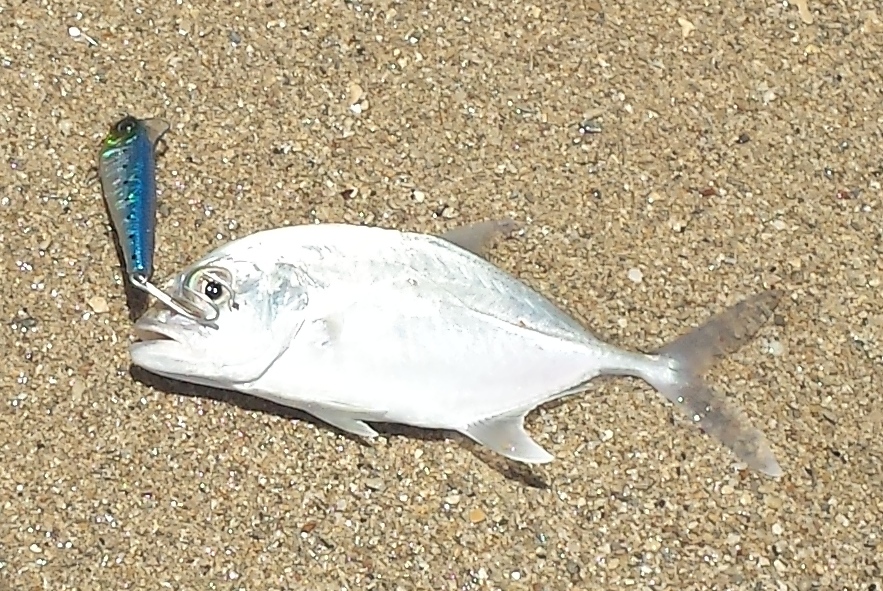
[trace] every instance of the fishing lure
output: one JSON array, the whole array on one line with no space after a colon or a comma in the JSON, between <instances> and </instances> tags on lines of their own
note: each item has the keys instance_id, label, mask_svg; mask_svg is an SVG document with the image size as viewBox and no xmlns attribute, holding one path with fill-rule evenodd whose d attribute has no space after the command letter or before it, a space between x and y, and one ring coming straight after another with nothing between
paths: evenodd
<instances>
[{"instance_id":1,"label":"fishing lure","mask_svg":"<svg viewBox=\"0 0 883 591\"><path fill-rule=\"evenodd\" d=\"M169 123L159 118L139 119L128 115L113 124L103 141L99 155L98 173L114 229L119 240L129 281L135 287L151 295L172 309L195 320L209 322L213 320L177 301L151 282L154 269L156 210L155 148L159 140L170 128Z\"/></svg>"}]
</instances>

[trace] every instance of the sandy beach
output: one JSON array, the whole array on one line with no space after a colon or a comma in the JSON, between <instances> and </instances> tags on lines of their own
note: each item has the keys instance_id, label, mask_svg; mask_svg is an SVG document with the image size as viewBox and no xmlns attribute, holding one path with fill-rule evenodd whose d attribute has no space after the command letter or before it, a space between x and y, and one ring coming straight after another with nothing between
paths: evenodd
<instances>
[{"instance_id":1,"label":"sandy beach","mask_svg":"<svg viewBox=\"0 0 883 591\"><path fill-rule=\"evenodd\" d=\"M0 590L462 591L477 590L883 590L883 294L883 66L883 9L877 2L586 2L192 1L137 3L105 0L5 1L0 4L0 243L2 306L0 394ZM765 432L786 474L774 479L746 470L726 448L691 424L641 380L599 379L592 391L531 413L526 429L557 460L535 468L511 464L451 435L380 424L376 442L358 442L307 416L239 395L160 380L129 367L133 320L95 168L101 137L125 113L169 121L158 155L157 277L164 279L228 240L280 225L344 221L434 233L481 220L513 218L522 229L495 244L489 259L550 298L606 341L649 352L751 294L776 287L786 294L775 315L749 344L714 368L706 378Z\"/></svg>"}]
</instances>

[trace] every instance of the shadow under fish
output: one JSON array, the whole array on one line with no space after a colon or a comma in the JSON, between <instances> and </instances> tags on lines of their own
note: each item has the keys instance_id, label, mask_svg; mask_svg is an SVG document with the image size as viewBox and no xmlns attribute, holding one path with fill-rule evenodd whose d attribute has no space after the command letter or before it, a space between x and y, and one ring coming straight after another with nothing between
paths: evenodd
<instances>
[{"instance_id":1,"label":"shadow under fish","mask_svg":"<svg viewBox=\"0 0 883 591\"><path fill-rule=\"evenodd\" d=\"M363 449L371 449L372 442L329 423L325 422L306 411L234 391L189 383L160 376L137 366L131 366L129 372L134 380L161 392L192 398L217 401L235 406L245 411L271 414L287 420L312 424L333 432L356 444ZM453 431L427 430L400 424L379 422L374 424L378 432L388 438L399 437L427 442L444 442L453 437L462 447L483 463L504 477L518 482L530 488L549 489L549 483L529 465L522 464L498 455Z\"/></svg>"}]
</instances>

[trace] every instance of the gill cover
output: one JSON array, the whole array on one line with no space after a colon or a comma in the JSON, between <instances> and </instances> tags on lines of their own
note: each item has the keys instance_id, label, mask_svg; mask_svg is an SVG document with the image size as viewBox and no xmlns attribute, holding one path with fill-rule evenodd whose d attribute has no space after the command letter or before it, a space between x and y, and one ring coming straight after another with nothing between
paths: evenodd
<instances>
[{"instance_id":1,"label":"gill cover","mask_svg":"<svg viewBox=\"0 0 883 591\"><path fill-rule=\"evenodd\" d=\"M245 270L240 262L221 266L231 272L233 292L225 294L215 302L221 311L214 327L206 326L166 310L152 318L146 316L135 325L139 330L167 335L172 340L148 340L133 344L131 351L133 363L159 375L221 388L245 384L259 379L286 350L303 323L303 312L308 302L307 291L299 279L303 275L291 265L278 264L269 272L264 272L249 263L250 271L237 275L237 271ZM205 286L201 267L197 267L193 272L184 275L192 287Z\"/></svg>"}]
</instances>

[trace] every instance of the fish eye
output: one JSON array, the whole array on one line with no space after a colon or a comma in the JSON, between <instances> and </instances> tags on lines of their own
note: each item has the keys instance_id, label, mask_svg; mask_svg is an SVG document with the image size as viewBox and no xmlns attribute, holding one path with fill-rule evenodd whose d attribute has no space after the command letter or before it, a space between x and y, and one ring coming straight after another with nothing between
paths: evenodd
<instances>
[{"instance_id":1,"label":"fish eye","mask_svg":"<svg viewBox=\"0 0 883 591\"><path fill-rule=\"evenodd\" d=\"M196 270L185 279L186 290L206 303L211 303L217 306L230 302L230 306L235 309L234 294L231 275L226 269L211 267Z\"/></svg>"},{"instance_id":2,"label":"fish eye","mask_svg":"<svg viewBox=\"0 0 883 591\"><path fill-rule=\"evenodd\" d=\"M222 297L224 288L220 282L211 279L206 282L203 290L205 295L212 301L216 301Z\"/></svg>"}]
</instances>

